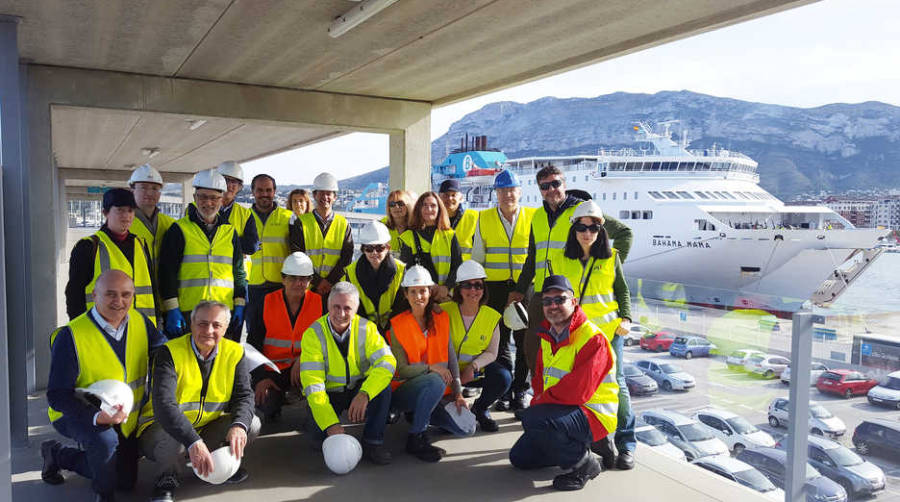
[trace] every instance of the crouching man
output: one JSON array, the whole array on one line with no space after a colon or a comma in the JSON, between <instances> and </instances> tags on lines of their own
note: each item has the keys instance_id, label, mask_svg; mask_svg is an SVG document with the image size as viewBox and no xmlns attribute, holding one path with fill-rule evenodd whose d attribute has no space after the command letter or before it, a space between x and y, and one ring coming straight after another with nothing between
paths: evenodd
<instances>
[{"instance_id":1,"label":"crouching man","mask_svg":"<svg viewBox=\"0 0 900 502\"><path fill-rule=\"evenodd\" d=\"M141 450L155 465L156 482L151 502L168 502L174 500L174 492L179 484L179 476L185 465L184 455L187 450L192 465L202 476L211 473L214 467L210 452L225 442L237 458L242 458L245 446L258 435L261 424L253 412L254 398L242 345L224 338L232 315L226 305L213 301L200 301L191 313L191 333L169 341L157 352L151 376L151 399L142 410L138 428ZM226 483L240 483L249 476L242 467Z\"/></svg>"},{"instance_id":2,"label":"crouching man","mask_svg":"<svg viewBox=\"0 0 900 502\"><path fill-rule=\"evenodd\" d=\"M530 407L521 412L524 432L510 451L510 461L516 468L527 469L557 466L570 471L554 477L553 487L559 490L579 490L602 471L602 467L589 448L594 441L609 441L607 435L615 433L618 404L618 388L615 378L615 355L607 339L599 328L589 321L579 306L570 282L564 276L552 275L544 279L541 302L545 318L538 332L540 343L532 383L535 396Z\"/></svg>"}]
</instances>

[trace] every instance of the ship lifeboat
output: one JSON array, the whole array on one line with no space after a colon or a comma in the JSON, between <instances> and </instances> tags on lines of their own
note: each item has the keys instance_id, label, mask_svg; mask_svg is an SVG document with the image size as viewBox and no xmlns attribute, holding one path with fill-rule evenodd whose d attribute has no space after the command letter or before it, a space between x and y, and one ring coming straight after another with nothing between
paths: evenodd
<instances>
[{"instance_id":1,"label":"ship lifeboat","mask_svg":"<svg viewBox=\"0 0 900 502\"><path fill-rule=\"evenodd\" d=\"M467 171L467 176L479 176L494 175L500 172L500 169L490 169L474 168Z\"/></svg>"}]
</instances>

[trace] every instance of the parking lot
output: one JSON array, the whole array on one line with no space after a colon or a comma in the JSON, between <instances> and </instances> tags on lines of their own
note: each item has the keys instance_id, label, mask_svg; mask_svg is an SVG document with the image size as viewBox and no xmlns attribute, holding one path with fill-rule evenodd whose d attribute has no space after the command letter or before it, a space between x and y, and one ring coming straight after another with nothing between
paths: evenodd
<instances>
[{"instance_id":1,"label":"parking lot","mask_svg":"<svg viewBox=\"0 0 900 502\"><path fill-rule=\"evenodd\" d=\"M654 353L641 350L638 346L625 347L625 358L629 363L644 359L652 359L677 364L696 378L696 387L687 391L661 391L649 396L637 396L632 398L635 413L657 408L674 410L689 416L702 408L712 405L731 411L742 416L761 429L771 434L777 440L786 434L787 428L772 428L768 423L766 411L769 403L776 397L788 397L789 387L777 379L766 380L728 369L725 364L723 356L696 358L689 360L673 357L666 352ZM866 418L876 418L896 420L900 417L900 411L870 405L864 396L848 399L819 393L814 387L810 389L810 400L822 405L843 421L847 427L847 433L838 441L852 449L851 437L856 426ZM876 455L863 456L884 470L887 478L887 488L879 494L875 500L900 502L900 461Z\"/></svg>"}]
</instances>

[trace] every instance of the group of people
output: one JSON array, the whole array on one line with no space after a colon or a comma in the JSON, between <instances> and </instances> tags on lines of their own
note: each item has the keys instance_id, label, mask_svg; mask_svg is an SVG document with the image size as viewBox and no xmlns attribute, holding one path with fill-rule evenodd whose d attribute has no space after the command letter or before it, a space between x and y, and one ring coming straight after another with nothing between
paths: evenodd
<instances>
[{"instance_id":1,"label":"group of people","mask_svg":"<svg viewBox=\"0 0 900 502\"><path fill-rule=\"evenodd\" d=\"M409 425L405 450L423 461L438 462L446 452L432 443L428 427L461 436L500 430L489 410L515 411L525 431L510 451L511 464L524 469L556 465L568 470L552 483L560 490L578 490L605 468L631 469L634 464L634 419L621 367L622 337L630 320L630 297L621 268L631 246L631 229L607 215L592 201L567 193L563 173L551 165L535 176L543 198L543 208L520 207L521 182L507 169L495 176L496 207L479 211L465 208L459 182L452 179L419 196L401 189L389 193L385 219L366 224L358 233L360 256L353 261L355 247L348 220L332 211L339 184L330 172L317 175L310 196L294 190L288 199L290 209L277 207L275 179L262 173L250 181L254 202L249 208L234 202L245 181L241 166L231 160L195 175L193 201L178 221L158 211L163 178L148 164L133 171L129 189L111 189L103 197L104 226L72 249L66 302L70 323L54 332L48 398L52 425L62 435L79 443L80 449L49 440L42 445L44 482L62 484L61 470L71 470L90 478L98 500L113 500L115 490L133 487L141 453L156 465L152 501L172 501L188 455L196 473L206 475L214 468L210 446L225 444L238 459L264 423L278 420L291 388L304 396L310 409L306 429L316 443L345 432L341 419L364 424L361 443L364 459L383 466L393 459L383 437L387 425L404 416ZM133 392L134 407L107 413L80 391L105 378L125 382ZM246 353L252 346L273 364L253 366ZM248 477L242 467L226 482L239 483ZM240 343L246 320L246 347Z\"/></svg>"}]
</instances>

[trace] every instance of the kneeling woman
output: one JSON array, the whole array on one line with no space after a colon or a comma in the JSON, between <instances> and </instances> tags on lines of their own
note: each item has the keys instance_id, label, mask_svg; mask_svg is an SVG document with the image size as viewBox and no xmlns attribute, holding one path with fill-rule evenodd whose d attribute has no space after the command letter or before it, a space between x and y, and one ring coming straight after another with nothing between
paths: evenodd
<instances>
[{"instance_id":1,"label":"kneeling woman","mask_svg":"<svg viewBox=\"0 0 900 502\"><path fill-rule=\"evenodd\" d=\"M430 444L425 432L429 422L456 435L469 435L475 430L464 431L458 426L445 407L448 402L454 401L456 405L455 413L466 412L467 405L462 396L457 358L450 341L449 315L445 312L435 313L432 295L433 282L429 272L423 267L416 265L407 269L402 284L410 308L391 319L390 341L392 350L397 360L397 369L392 386L393 390L392 407L398 411L412 413L412 421L406 446L408 452L425 461L436 462L445 454L444 450Z\"/></svg>"},{"instance_id":2,"label":"kneeling woman","mask_svg":"<svg viewBox=\"0 0 900 502\"><path fill-rule=\"evenodd\" d=\"M461 384L470 387L482 387L482 394L474 403L472 410L481 429L487 432L494 432L500 429L490 415L487 409L508 390L511 382L511 373L496 361L500 337L499 330L500 313L485 304L488 300L484 282L486 275L484 268L476 261L466 260L457 271L457 281L451 302L442 303L441 307L449 315L451 339L459 363Z\"/></svg>"}]
</instances>

